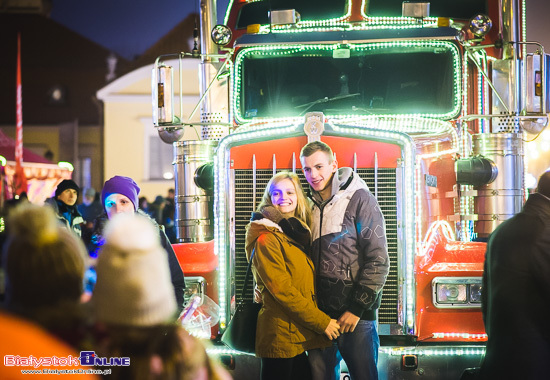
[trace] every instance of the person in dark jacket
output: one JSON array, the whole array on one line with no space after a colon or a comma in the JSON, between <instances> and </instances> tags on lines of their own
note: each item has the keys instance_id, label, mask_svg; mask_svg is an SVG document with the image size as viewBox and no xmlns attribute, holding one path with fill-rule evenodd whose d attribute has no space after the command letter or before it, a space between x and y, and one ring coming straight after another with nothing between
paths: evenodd
<instances>
[{"instance_id":1,"label":"person in dark jacket","mask_svg":"<svg viewBox=\"0 0 550 380\"><path fill-rule=\"evenodd\" d=\"M93 229L93 224L96 218L100 216L103 212L103 207L101 203L96 195L95 189L91 187L84 188L82 199L82 203L77 206L77 208L81 215L84 220L84 224L81 225L82 231L82 238L88 250L90 248L91 236Z\"/></svg>"},{"instance_id":2,"label":"person in dark jacket","mask_svg":"<svg viewBox=\"0 0 550 380\"><path fill-rule=\"evenodd\" d=\"M58 184L55 193L55 198L48 199L47 202L54 210L60 222L68 229L80 237L82 236L81 228L81 224L85 222L78 210L76 204L80 190L79 186L74 181L67 179L65 179Z\"/></svg>"},{"instance_id":3,"label":"person in dark jacket","mask_svg":"<svg viewBox=\"0 0 550 380\"><path fill-rule=\"evenodd\" d=\"M321 141L315 141L303 146L300 157L304 174L309 184L314 205L312 231L313 239L312 256L317 276L317 299L320 309L339 322L341 334L332 346L323 350L313 350L308 353L315 379L340 379L340 362L343 358L353 380L372 380L378 378L377 363L379 343L376 319L390 263L388 254L384 218L376 199L369 190L365 182L350 168L338 168L338 164L330 147Z\"/></svg>"},{"instance_id":4,"label":"person in dark jacket","mask_svg":"<svg viewBox=\"0 0 550 380\"><path fill-rule=\"evenodd\" d=\"M335 339L339 334L339 325L325 313L318 309L315 300L314 270L312 261L306 253L310 249L311 236L309 228L306 223L312 218L308 203L296 174L288 172L279 172L270 180L265 190L262 201L253 215L246 232L246 251L248 260L252 256L254 278L261 293L262 307L258 317L255 354L261 358L261 379L298 379L303 380L312 379L311 369L304 351L312 349L327 347L330 343L329 339Z\"/></svg>"},{"instance_id":5,"label":"person in dark jacket","mask_svg":"<svg viewBox=\"0 0 550 380\"><path fill-rule=\"evenodd\" d=\"M163 211L162 220L162 224L165 228L166 233L169 239L173 243L177 243L177 232L175 218L175 191L172 187L168 190L168 194L165 200L165 206Z\"/></svg>"},{"instance_id":6,"label":"person in dark jacket","mask_svg":"<svg viewBox=\"0 0 550 380\"><path fill-rule=\"evenodd\" d=\"M77 208L81 214L86 223L91 223L103 212L103 208L99 200L96 196L96 192L94 188L90 187L86 187L83 192L82 203L77 206Z\"/></svg>"},{"instance_id":7,"label":"person in dark jacket","mask_svg":"<svg viewBox=\"0 0 550 380\"><path fill-rule=\"evenodd\" d=\"M550 172L545 172L539 179L537 191L529 196L521 212L499 225L489 238L484 267L482 290L482 314L488 338L485 357L480 370L480 379L539 379L548 378L548 362L550 358L550 330L548 326L548 315L550 315Z\"/></svg>"},{"instance_id":8,"label":"person in dark jacket","mask_svg":"<svg viewBox=\"0 0 550 380\"><path fill-rule=\"evenodd\" d=\"M151 218L144 212L138 209L138 195L141 190L132 178L121 176L115 176L104 183L101 195L101 201L105 211L94 223L94 230L92 236L92 243L94 251L89 254L93 257L97 255L99 248L104 244L103 233L107 220L119 213L136 213L148 218L151 222L158 230L161 244L167 254L167 258L170 270L172 284L174 288L178 311L182 312L184 305L184 296L185 284L184 275L173 249L162 227Z\"/></svg>"}]
</instances>

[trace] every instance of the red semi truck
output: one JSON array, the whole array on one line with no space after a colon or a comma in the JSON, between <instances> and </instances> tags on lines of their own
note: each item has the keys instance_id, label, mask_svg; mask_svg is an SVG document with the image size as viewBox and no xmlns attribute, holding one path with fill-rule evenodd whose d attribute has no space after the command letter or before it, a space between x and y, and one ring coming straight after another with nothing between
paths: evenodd
<instances>
[{"instance_id":1,"label":"red semi truck","mask_svg":"<svg viewBox=\"0 0 550 380\"><path fill-rule=\"evenodd\" d=\"M385 216L391 266L378 316L380 340L379 366L380 378L458 378L465 368L478 366L484 353L486 337L481 314L481 286L486 238L498 224L520 211L527 194L524 182L524 138L537 136L547 125L547 58L541 45L525 41L525 2L517 0L439 0L428 3L413 3L389 0L292 0L231 0L222 25L216 25L216 2L201 0L200 50L159 57L153 69L153 122L163 140L174 145L178 240L175 248L192 290L209 296L220 306L219 323L210 330L215 343L233 315L236 291L242 288L247 264L244 249L245 227L271 176L279 170L293 170L301 175L299 151L309 140L320 139L333 147L340 166L351 166L369 185ZM201 101L201 122L192 125L201 131L199 140L181 141L187 117L176 112L178 101L172 77L178 66L170 58L182 59L189 55L200 57ZM253 359L221 349L237 359L235 371L243 370Z\"/></svg>"}]
</instances>

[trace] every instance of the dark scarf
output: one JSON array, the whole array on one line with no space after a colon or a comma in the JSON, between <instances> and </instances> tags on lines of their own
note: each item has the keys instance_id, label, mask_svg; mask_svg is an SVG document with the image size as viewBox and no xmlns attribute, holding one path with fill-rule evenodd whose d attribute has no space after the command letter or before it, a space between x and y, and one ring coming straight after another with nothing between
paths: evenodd
<instances>
[{"instance_id":1,"label":"dark scarf","mask_svg":"<svg viewBox=\"0 0 550 380\"><path fill-rule=\"evenodd\" d=\"M298 247L304 252L309 255L311 248L311 232L300 220L295 217L285 218L280 219L278 223L268 216L268 215L257 212L253 212L251 217L251 221L255 221L260 220L265 218L270 220L279 225L285 234L291 239L296 242Z\"/></svg>"}]
</instances>

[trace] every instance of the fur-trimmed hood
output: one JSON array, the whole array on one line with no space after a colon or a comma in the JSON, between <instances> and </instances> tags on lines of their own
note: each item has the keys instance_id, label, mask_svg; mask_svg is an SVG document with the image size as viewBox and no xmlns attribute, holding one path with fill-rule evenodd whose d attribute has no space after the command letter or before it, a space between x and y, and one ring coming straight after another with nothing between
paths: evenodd
<instances>
[{"instance_id":1,"label":"fur-trimmed hood","mask_svg":"<svg viewBox=\"0 0 550 380\"><path fill-rule=\"evenodd\" d=\"M246 227L246 239L245 246L247 251L252 251L252 247L255 243L258 237L263 233L268 233L270 232L279 234L284 235L282 228L276 223L266 218L261 218L263 219L251 221Z\"/></svg>"},{"instance_id":2,"label":"fur-trimmed hood","mask_svg":"<svg viewBox=\"0 0 550 380\"><path fill-rule=\"evenodd\" d=\"M251 221L246 228L247 229L245 246L247 250L257 239L263 233L267 233L271 232L276 234L280 234L286 239L290 240L308 255L311 247L311 232L308 226L296 217L284 218L280 217L278 223L272 218L274 206L268 206L265 211L252 213Z\"/></svg>"}]
</instances>

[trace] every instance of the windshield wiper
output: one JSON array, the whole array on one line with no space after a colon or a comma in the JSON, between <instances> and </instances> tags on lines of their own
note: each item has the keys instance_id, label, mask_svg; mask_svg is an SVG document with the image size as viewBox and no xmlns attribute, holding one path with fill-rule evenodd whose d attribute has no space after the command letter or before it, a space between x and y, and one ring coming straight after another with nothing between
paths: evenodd
<instances>
[{"instance_id":1,"label":"windshield wiper","mask_svg":"<svg viewBox=\"0 0 550 380\"><path fill-rule=\"evenodd\" d=\"M296 106L293 108L300 108L305 107L305 108L300 114L300 116L304 114L311 108L315 105L322 103L326 103L330 102L344 99L358 96L361 94L359 93L353 93L355 94L338 95L332 98L324 97L311 102Z\"/></svg>"}]
</instances>

